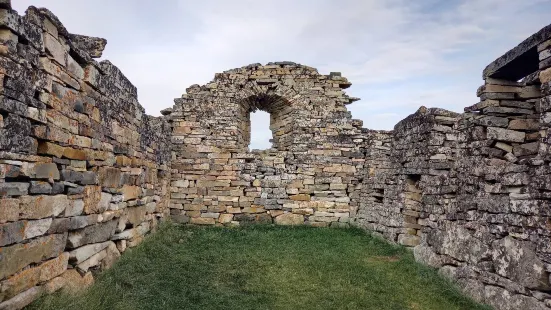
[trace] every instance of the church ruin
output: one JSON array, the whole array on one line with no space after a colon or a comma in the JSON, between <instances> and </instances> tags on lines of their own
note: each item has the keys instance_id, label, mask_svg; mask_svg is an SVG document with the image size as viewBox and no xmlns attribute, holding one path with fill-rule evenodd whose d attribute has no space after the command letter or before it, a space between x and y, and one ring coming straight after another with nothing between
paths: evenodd
<instances>
[{"instance_id":1,"label":"church ruin","mask_svg":"<svg viewBox=\"0 0 551 310\"><path fill-rule=\"evenodd\" d=\"M357 100L343 92L352 84L339 73L320 74L316 69L291 62L253 64L219 73L206 85L193 85L160 117L147 116L138 101L136 88L110 61L98 61L107 42L103 39L71 34L49 10L30 7L23 17L11 9L10 0L0 1L0 233L0 309L21 309L42 294L85 287L93 282L91 270L109 268L126 249L135 246L164 219L194 225L243 225L249 223L343 227L352 225L377 233L390 241L411 247L418 261L440 269L441 273L455 280L470 297L499 309L551 309L551 26L547 26L490 64L483 72L484 85L476 91L481 102L468 106L463 114L425 106L397 124L392 132L364 129L362 121L353 119L345 106ZM250 151L250 114L258 109L270 113L273 148L262 151Z\"/></svg>"}]
</instances>

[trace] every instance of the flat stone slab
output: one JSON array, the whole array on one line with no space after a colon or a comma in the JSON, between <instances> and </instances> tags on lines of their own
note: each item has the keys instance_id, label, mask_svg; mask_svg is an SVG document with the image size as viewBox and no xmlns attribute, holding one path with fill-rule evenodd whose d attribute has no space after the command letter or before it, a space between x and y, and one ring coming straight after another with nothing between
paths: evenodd
<instances>
[{"instance_id":1,"label":"flat stone slab","mask_svg":"<svg viewBox=\"0 0 551 310\"><path fill-rule=\"evenodd\" d=\"M512 81L516 81L530 74L539 70L539 61L537 49L537 45L551 38L551 25L548 25L522 42L517 46L498 58L487 66L483 72L483 80L489 77L503 79Z\"/></svg>"}]
</instances>

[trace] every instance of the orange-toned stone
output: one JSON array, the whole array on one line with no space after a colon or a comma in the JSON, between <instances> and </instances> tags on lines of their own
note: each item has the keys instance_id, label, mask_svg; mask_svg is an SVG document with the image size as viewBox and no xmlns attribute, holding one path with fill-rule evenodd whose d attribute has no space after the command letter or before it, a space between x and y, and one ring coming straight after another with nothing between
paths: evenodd
<instances>
[{"instance_id":1,"label":"orange-toned stone","mask_svg":"<svg viewBox=\"0 0 551 310\"><path fill-rule=\"evenodd\" d=\"M85 186L83 194L84 208L84 213L87 214L94 214L99 212L99 205L101 198L101 187L99 186Z\"/></svg>"},{"instance_id":2,"label":"orange-toned stone","mask_svg":"<svg viewBox=\"0 0 551 310\"><path fill-rule=\"evenodd\" d=\"M38 145L38 154L45 155L51 155L60 158L62 157L65 151L65 147L48 142L40 142Z\"/></svg>"},{"instance_id":3,"label":"orange-toned stone","mask_svg":"<svg viewBox=\"0 0 551 310\"><path fill-rule=\"evenodd\" d=\"M63 153L63 157L70 159L77 160L86 160L86 154L84 151L76 149L70 148L65 148Z\"/></svg>"},{"instance_id":4,"label":"orange-toned stone","mask_svg":"<svg viewBox=\"0 0 551 310\"><path fill-rule=\"evenodd\" d=\"M39 282L40 272L40 268L36 268L27 269L13 276L2 283L2 289L0 292L0 300L4 300L9 299L18 294L34 286Z\"/></svg>"},{"instance_id":5,"label":"orange-toned stone","mask_svg":"<svg viewBox=\"0 0 551 310\"><path fill-rule=\"evenodd\" d=\"M291 200L296 201L309 201L311 200L311 196L307 194L296 194L298 195L293 195L289 197Z\"/></svg>"},{"instance_id":6,"label":"orange-toned stone","mask_svg":"<svg viewBox=\"0 0 551 310\"><path fill-rule=\"evenodd\" d=\"M69 257L69 253L65 252L58 257L54 259L48 261L40 265L40 282L48 281L60 275L67 270L68 261Z\"/></svg>"},{"instance_id":7,"label":"orange-toned stone","mask_svg":"<svg viewBox=\"0 0 551 310\"><path fill-rule=\"evenodd\" d=\"M92 273L88 272L82 277L79 272L75 269L70 269L66 271L60 276L65 280L65 285L63 290L68 293L73 294L80 292L90 286L94 283L94 279Z\"/></svg>"},{"instance_id":8,"label":"orange-toned stone","mask_svg":"<svg viewBox=\"0 0 551 310\"><path fill-rule=\"evenodd\" d=\"M2 224L8 222L17 221L19 218L19 199L1 198L0 199L0 224Z\"/></svg>"},{"instance_id":9,"label":"orange-toned stone","mask_svg":"<svg viewBox=\"0 0 551 310\"><path fill-rule=\"evenodd\" d=\"M124 185L122 191L123 196L125 201L131 200L139 198L141 190L139 186Z\"/></svg>"}]
</instances>

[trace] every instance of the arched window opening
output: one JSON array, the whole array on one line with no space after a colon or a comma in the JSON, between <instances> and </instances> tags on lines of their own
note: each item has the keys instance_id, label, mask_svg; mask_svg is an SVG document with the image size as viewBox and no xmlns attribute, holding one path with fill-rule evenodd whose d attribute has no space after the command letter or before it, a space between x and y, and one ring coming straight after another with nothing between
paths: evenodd
<instances>
[{"instance_id":1,"label":"arched window opening","mask_svg":"<svg viewBox=\"0 0 551 310\"><path fill-rule=\"evenodd\" d=\"M292 121L291 116L292 108L289 102L279 95L262 93L249 96L240 102L240 111L238 114L240 121L238 127L239 138L238 139L241 143L241 147L246 148L250 151L255 149L258 150L264 150L272 148L279 150L285 150L287 140L291 139L292 133Z\"/></svg>"},{"instance_id":2,"label":"arched window opening","mask_svg":"<svg viewBox=\"0 0 551 310\"><path fill-rule=\"evenodd\" d=\"M249 149L251 150L255 149L262 150L268 149L272 147L273 138L271 129L270 128L270 114L262 110L258 110L250 114L250 122L251 120L250 131L251 135L250 138Z\"/></svg>"}]
</instances>

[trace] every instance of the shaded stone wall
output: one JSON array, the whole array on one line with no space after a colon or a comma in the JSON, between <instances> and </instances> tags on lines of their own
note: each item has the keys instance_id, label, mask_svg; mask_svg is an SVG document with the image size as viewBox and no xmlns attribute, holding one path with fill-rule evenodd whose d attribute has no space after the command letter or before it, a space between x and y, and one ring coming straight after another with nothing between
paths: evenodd
<instances>
[{"instance_id":1,"label":"shaded stone wall","mask_svg":"<svg viewBox=\"0 0 551 310\"><path fill-rule=\"evenodd\" d=\"M498 309L548 309L551 305L551 290L549 274L551 270L550 241L551 183L549 131L549 101L551 74L551 25L532 36L488 66L484 71L485 84L477 91L480 102L465 109L462 115L439 109L421 109L396 125L393 132L377 133L371 141L367 139L368 149L364 168L369 174L363 180L360 207L353 220L354 224L379 233L390 240L413 248L417 260L440 269L441 273L454 279L471 296ZM378 145L387 145L383 153L373 147Z\"/></svg>"},{"instance_id":2,"label":"shaded stone wall","mask_svg":"<svg viewBox=\"0 0 551 310\"><path fill-rule=\"evenodd\" d=\"M45 9L29 8L24 17L11 10L7 1L1 1L0 7L0 309L20 309L43 293L51 293L60 289L72 290L87 286L93 281L93 272L110 266L127 248L137 245L146 233L154 229L158 221L168 210L168 197L170 148L168 134L170 128L167 121L145 115L137 100L137 90L115 66L107 61L97 62L90 57L100 57L106 40L69 34L53 14Z\"/></svg>"},{"instance_id":3,"label":"shaded stone wall","mask_svg":"<svg viewBox=\"0 0 551 310\"><path fill-rule=\"evenodd\" d=\"M137 101L137 91L120 70L108 61L96 62L106 45L105 39L70 34L50 11L31 7L23 17L11 10L9 0L0 1L0 249L0 309L20 309L44 293L82 288L93 282L93 272L108 267L129 247L136 246L167 214L176 222L206 225L238 225L248 223L273 223L286 225L341 226L355 225L379 234L390 241L412 247L417 260L440 269L441 273L456 280L469 295L498 309L551 309L551 210L551 25L542 29L484 69L484 84L477 92L481 102L466 108L463 114L423 107L396 125L392 132L363 129L361 121L353 120L345 105L356 101L342 91L351 85L340 73L320 74L316 69L290 62L255 64L219 73L208 85L191 85L171 109L162 111L163 117L148 117ZM264 151L250 150L250 114L258 109L270 113L273 148Z\"/></svg>"},{"instance_id":4,"label":"shaded stone wall","mask_svg":"<svg viewBox=\"0 0 551 310\"><path fill-rule=\"evenodd\" d=\"M355 100L341 90L350 86L349 82L339 74L321 75L313 68L289 62L279 62L266 65L254 64L217 74L212 82L202 86L192 85L173 108L164 112L171 117L173 128L174 159L172 163L171 214L175 220L192 224L229 225L251 222L344 226L348 225L351 207L359 203L358 187L364 160L362 121L352 120L345 106ZM250 130L250 113L258 109L269 112L271 117L270 127L273 133L273 149L249 152Z\"/></svg>"}]
</instances>

